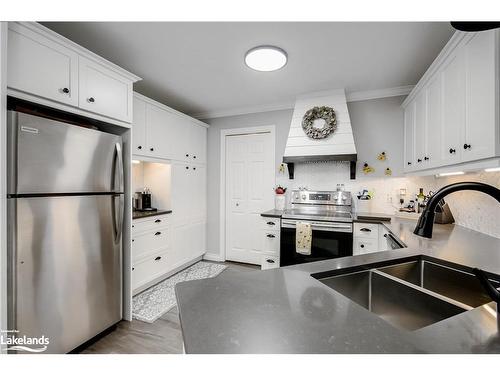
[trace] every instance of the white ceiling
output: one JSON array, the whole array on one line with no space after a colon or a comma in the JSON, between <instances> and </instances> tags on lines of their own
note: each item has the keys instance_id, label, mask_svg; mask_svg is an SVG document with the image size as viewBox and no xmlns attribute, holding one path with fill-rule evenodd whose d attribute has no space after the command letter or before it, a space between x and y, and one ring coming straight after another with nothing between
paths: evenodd
<instances>
[{"instance_id":1,"label":"white ceiling","mask_svg":"<svg viewBox=\"0 0 500 375\"><path fill-rule=\"evenodd\" d=\"M448 22L396 23L282 23L278 22L264 23L176 23L70 22L58 23L48 22L44 25L143 78L135 86L135 90L181 111L201 117L225 113L250 112L252 108L276 108L293 102L297 95L320 90L344 88L349 92L389 88L416 84L419 79L454 32ZM287 51L289 60L284 68L275 72L255 72L244 65L244 53L251 48L263 44L277 45Z\"/></svg>"}]
</instances>

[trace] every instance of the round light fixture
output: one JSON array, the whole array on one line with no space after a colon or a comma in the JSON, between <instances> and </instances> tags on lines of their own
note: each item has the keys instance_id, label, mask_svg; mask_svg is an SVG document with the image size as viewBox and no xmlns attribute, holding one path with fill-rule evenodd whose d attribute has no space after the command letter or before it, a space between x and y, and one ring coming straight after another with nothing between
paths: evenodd
<instances>
[{"instance_id":1,"label":"round light fixture","mask_svg":"<svg viewBox=\"0 0 500 375\"><path fill-rule=\"evenodd\" d=\"M274 71L279 69L286 65L287 61L287 55L285 51L280 48L273 46L258 46L248 51L245 56L245 64L250 68L259 71L269 72L270 71Z\"/></svg>"}]
</instances>

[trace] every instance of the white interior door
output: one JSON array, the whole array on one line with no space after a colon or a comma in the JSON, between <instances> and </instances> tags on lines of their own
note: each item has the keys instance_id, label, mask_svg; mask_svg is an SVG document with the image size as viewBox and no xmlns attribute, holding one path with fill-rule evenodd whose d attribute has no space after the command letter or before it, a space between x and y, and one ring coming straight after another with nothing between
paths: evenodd
<instances>
[{"instance_id":1,"label":"white interior door","mask_svg":"<svg viewBox=\"0 0 500 375\"><path fill-rule=\"evenodd\" d=\"M225 228L226 238L226 259L234 261L256 264L260 264L262 250L259 242L260 236L259 218L262 212L273 208L274 202L273 188L275 183L274 162L274 147L272 134L269 132L265 133L242 135L226 135L226 182L225 186L226 198L226 224Z\"/></svg>"}]
</instances>

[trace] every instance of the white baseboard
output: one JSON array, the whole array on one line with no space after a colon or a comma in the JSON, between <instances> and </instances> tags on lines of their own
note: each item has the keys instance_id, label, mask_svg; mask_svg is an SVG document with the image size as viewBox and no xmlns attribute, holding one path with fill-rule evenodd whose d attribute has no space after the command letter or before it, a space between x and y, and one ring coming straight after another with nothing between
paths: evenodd
<instances>
[{"instance_id":1,"label":"white baseboard","mask_svg":"<svg viewBox=\"0 0 500 375\"><path fill-rule=\"evenodd\" d=\"M218 262L222 262L225 260L219 255L221 254L206 253L203 255L203 259L206 260Z\"/></svg>"}]
</instances>

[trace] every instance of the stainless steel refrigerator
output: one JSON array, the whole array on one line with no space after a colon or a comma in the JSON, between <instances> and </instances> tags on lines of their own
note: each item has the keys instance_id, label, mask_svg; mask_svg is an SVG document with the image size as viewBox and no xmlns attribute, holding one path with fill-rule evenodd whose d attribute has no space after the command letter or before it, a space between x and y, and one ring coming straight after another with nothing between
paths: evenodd
<instances>
[{"instance_id":1,"label":"stainless steel refrigerator","mask_svg":"<svg viewBox=\"0 0 500 375\"><path fill-rule=\"evenodd\" d=\"M121 240L124 203L122 141L119 136L87 128L15 111L8 111L8 121L8 271L8 327L17 330L17 336L38 337L43 335L50 340L46 353L67 353L119 321L122 316L122 251Z\"/></svg>"}]
</instances>

